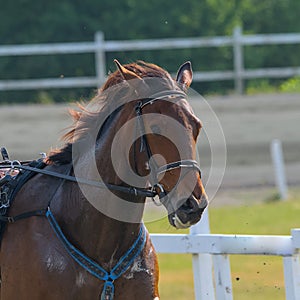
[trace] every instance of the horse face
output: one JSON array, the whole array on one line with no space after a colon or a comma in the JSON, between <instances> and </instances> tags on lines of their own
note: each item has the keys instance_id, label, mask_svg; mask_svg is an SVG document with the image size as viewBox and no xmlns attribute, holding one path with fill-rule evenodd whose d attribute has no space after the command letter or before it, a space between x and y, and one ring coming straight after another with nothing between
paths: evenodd
<instances>
[{"instance_id":1,"label":"horse face","mask_svg":"<svg viewBox=\"0 0 300 300\"><path fill-rule=\"evenodd\" d=\"M192 72L191 63L187 62L180 67L177 73L176 82L169 83L169 88L159 90L166 92L170 89L167 102L160 98L155 98L150 82L142 78L147 76L141 76L142 72L137 72L138 65L124 67L117 61L115 61L122 77L141 99L153 98L155 101L148 101L146 105L141 105L138 114L144 120L138 124L146 128L140 128L146 138L143 143L143 137L139 139L140 145L137 143L133 144L134 153L140 153L140 158L138 163L135 155L131 155L132 159L131 164L135 169L139 175L148 175L152 184L162 191L166 192L167 196L161 199L169 214L169 221L171 225L177 228L186 228L198 222L208 202L207 197L201 179L200 169L196 166L187 166L182 163L187 161L191 162L196 160L196 141L201 128L201 124L197 117L193 114L191 107L185 99L183 92L187 90L192 81ZM171 77L164 72L163 78L168 82L172 81ZM155 75L153 64L150 69L151 76L147 74L151 78ZM162 172L156 172L162 169L162 166L168 166L168 168ZM146 151L141 151L142 146L146 147ZM179 87L182 92L178 100L179 91ZM157 81L155 81L155 86L157 91ZM172 93L178 96L172 97ZM176 167L172 167L177 161ZM137 150L134 146L138 146Z\"/></svg>"},{"instance_id":2,"label":"horse face","mask_svg":"<svg viewBox=\"0 0 300 300\"><path fill-rule=\"evenodd\" d=\"M159 114L154 114L145 122L148 141L152 156L150 159L152 163L159 167L164 165L168 165L172 167L173 162L195 161L196 157L196 142L201 128L201 124L198 118L194 115L188 102L184 98L173 103L169 101L161 101L148 108L148 113L155 112L159 106ZM199 221L204 210L208 204L207 196L202 183L200 169L189 166L179 166L165 171L159 174L154 174L167 195L161 201L166 208L169 214L169 221L171 225L177 228L187 228Z\"/></svg>"}]
</instances>

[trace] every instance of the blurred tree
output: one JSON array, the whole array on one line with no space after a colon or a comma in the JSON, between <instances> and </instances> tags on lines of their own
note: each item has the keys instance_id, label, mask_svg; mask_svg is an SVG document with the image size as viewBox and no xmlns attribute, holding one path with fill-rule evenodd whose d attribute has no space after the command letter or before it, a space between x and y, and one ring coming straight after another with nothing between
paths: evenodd
<instances>
[{"instance_id":1,"label":"blurred tree","mask_svg":"<svg viewBox=\"0 0 300 300\"><path fill-rule=\"evenodd\" d=\"M1 7L0 14L0 45L13 44L87 41L93 40L95 31L104 31L106 40L117 39L138 39L180 37L190 37L224 35L232 34L233 27L238 24L242 26L245 32L252 33L300 32L300 20L298 16L300 9L300 1L296 0L201 0L187 0L183 1L165 0L142 1L138 0L91 0L81 1L77 0L51 1L23 0L6 1L0 0ZM70 76L88 76L95 73L92 53L85 55L67 55L24 57L0 57L0 79L13 79ZM141 59L159 64L171 72L175 72L180 64L186 60L192 60L195 70L204 70L232 69L232 50L228 46L221 49L196 49L111 53L107 55L108 70L115 70L112 60L115 56L124 63ZM246 48L246 56L245 63L248 68L274 66L299 66L299 46L266 46ZM26 92L10 92L0 93L1 101L38 101L39 92L30 91ZM89 97L90 89L78 89L70 91L47 91L55 101L64 101L70 98ZM233 87L231 82L203 83L194 86L202 92L217 91L222 92Z\"/></svg>"}]
</instances>

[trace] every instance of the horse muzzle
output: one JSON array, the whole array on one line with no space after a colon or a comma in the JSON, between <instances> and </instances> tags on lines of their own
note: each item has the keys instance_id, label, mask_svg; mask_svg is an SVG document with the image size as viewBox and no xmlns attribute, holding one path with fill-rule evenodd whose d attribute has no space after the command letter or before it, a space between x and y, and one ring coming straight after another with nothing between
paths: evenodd
<instances>
[{"instance_id":1,"label":"horse muzzle","mask_svg":"<svg viewBox=\"0 0 300 300\"><path fill-rule=\"evenodd\" d=\"M171 225L178 229L181 229L188 228L193 225L200 221L202 215L204 211L208 204L208 201L206 196L202 196L200 200L194 197L196 196L191 195L176 211L169 214L168 218Z\"/></svg>"}]
</instances>

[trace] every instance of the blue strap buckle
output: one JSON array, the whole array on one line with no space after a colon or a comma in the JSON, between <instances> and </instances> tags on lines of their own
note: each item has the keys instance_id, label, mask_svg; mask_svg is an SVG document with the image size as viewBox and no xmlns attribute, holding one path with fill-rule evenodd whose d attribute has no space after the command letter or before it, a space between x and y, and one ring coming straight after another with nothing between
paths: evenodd
<instances>
[{"instance_id":1,"label":"blue strap buckle","mask_svg":"<svg viewBox=\"0 0 300 300\"><path fill-rule=\"evenodd\" d=\"M113 300L114 296L114 286L113 281L107 280L105 283L102 291L100 300Z\"/></svg>"}]
</instances>

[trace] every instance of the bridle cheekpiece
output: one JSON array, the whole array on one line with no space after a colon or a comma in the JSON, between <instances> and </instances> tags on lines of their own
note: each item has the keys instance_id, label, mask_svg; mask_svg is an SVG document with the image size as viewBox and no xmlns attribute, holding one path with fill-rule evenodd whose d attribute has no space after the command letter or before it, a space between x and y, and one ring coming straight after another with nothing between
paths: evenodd
<instances>
[{"instance_id":1,"label":"bridle cheekpiece","mask_svg":"<svg viewBox=\"0 0 300 300\"><path fill-rule=\"evenodd\" d=\"M154 159L150 159L153 155L146 134L145 125L142 116L143 115L142 110L146 105L152 105L156 101L164 99L167 97L171 97L182 96L186 99L186 95L183 91L175 90L169 90L153 94L151 97L141 100L135 105L135 110L137 117L138 126L140 131L141 141L141 149L145 148L145 151L147 155L149 165L149 169L151 176L151 190L153 193L158 195L160 200L168 195L161 183L159 183L159 175L172 170L180 168L193 169L199 172L201 179L201 172L200 167L197 161L190 159L181 160L165 164L166 165L158 166ZM153 202L157 205L161 205L161 203L156 201L153 196L152 198Z\"/></svg>"}]
</instances>

